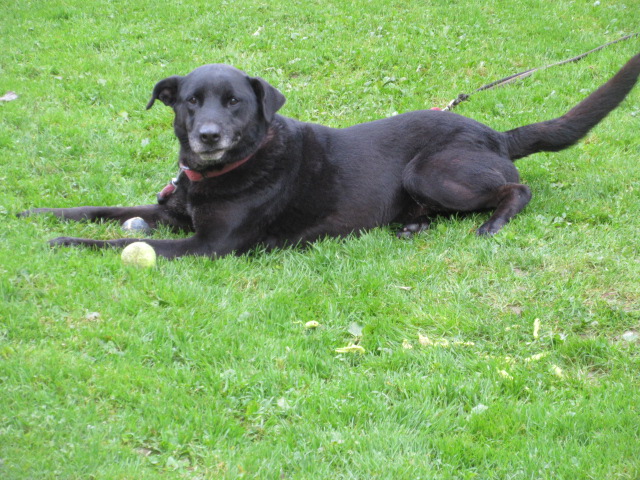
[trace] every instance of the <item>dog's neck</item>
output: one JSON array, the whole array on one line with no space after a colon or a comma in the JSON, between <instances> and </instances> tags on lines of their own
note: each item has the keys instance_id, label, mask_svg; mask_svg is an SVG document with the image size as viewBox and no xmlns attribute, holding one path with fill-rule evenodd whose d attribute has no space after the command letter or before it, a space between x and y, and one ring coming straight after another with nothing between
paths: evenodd
<instances>
[{"instance_id":1,"label":"dog's neck","mask_svg":"<svg viewBox=\"0 0 640 480\"><path fill-rule=\"evenodd\" d=\"M240 160L226 165L219 169L211 169L202 173L191 169L182 163L182 161L179 162L180 171L186 175L191 182L198 182L208 178L218 177L227 173L241 166L255 156L266 144L270 142L273 137L275 132L270 128L267 132L264 138L255 152Z\"/></svg>"},{"instance_id":2,"label":"dog's neck","mask_svg":"<svg viewBox=\"0 0 640 480\"><path fill-rule=\"evenodd\" d=\"M262 141L256 151L241 160L225 165L221 169L205 171L204 174L191 169L179 161L180 172L177 177L173 178L171 182L163 188L161 192L157 194L157 202L162 205L167 202L170 196L177 190L179 179L183 173L192 182L199 182L207 178L217 177L229 172L239 167L251 159L264 147L272 140L275 135L275 130L270 128Z\"/></svg>"}]
</instances>

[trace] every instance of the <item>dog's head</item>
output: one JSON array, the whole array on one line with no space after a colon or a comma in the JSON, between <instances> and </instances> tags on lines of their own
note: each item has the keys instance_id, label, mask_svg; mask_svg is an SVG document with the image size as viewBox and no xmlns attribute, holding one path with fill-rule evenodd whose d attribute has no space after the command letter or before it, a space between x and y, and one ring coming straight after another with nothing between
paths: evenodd
<instances>
[{"instance_id":1,"label":"dog's head","mask_svg":"<svg viewBox=\"0 0 640 480\"><path fill-rule=\"evenodd\" d=\"M152 107L156 99L173 108L175 113L174 128L181 145L181 161L190 168L201 171L213 168L220 168L253 153L264 137L276 113L285 103L285 96L264 80L257 77L250 77L245 73L231 66L220 64L213 64L200 67L185 76L173 76L163 79L155 85L147 109Z\"/></svg>"}]
</instances>

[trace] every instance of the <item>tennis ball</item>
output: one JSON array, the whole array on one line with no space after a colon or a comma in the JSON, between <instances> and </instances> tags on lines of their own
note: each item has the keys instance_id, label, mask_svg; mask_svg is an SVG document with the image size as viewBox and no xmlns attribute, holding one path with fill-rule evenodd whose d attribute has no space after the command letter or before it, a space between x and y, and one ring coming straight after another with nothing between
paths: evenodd
<instances>
[{"instance_id":1,"label":"tennis ball","mask_svg":"<svg viewBox=\"0 0 640 480\"><path fill-rule=\"evenodd\" d=\"M156 263L156 253L152 246L144 242L134 242L125 247L122 252L121 257L122 260L125 265L130 265L147 268L148 267L153 267Z\"/></svg>"},{"instance_id":2,"label":"tennis ball","mask_svg":"<svg viewBox=\"0 0 640 480\"><path fill-rule=\"evenodd\" d=\"M144 233L144 234L149 233L151 229L149 225L145 220L140 217L134 217L125 221L122 225L122 230L127 232Z\"/></svg>"}]
</instances>

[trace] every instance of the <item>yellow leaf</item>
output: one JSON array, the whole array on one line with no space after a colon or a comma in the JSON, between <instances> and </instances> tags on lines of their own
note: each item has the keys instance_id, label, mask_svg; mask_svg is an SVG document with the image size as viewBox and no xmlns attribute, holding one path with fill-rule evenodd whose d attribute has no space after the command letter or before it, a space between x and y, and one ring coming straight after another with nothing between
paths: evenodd
<instances>
[{"instance_id":1,"label":"yellow leaf","mask_svg":"<svg viewBox=\"0 0 640 480\"><path fill-rule=\"evenodd\" d=\"M564 378L564 373L562 369L556 365L552 365L552 369L554 374L558 377L560 378Z\"/></svg>"},{"instance_id":2,"label":"yellow leaf","mask_svg":"<svg viewBox=\"0 0 640 480\"><path fill-rule=\"evenodd\" d=\"M524 359L525 362L537 361L547 356L548 354L548 352L544 352L536 354Z\"/></svg>"},{"instance_id":3,"label":"yellow leaf","mask_svg":"<svg viewBox=\"0 0 640 480\"><path fill-rule=\"evenodd\" d=\"M541 324L539 317L534 320L533 327L533 335L534 339L538 339L539 337L539 332Z\"/></svg>"},{"instance_id":4,"label":"yellow leaf","mask_svg":"<svg viewBox=\"0 0 640 480\"><path fill-rule=\"evenodd\" d=\"M352 344L345 347L337 348L335 351L338 353L361 353L361 354L365 353L365 349L361 346Z\"/></svg>"}]
</instances>

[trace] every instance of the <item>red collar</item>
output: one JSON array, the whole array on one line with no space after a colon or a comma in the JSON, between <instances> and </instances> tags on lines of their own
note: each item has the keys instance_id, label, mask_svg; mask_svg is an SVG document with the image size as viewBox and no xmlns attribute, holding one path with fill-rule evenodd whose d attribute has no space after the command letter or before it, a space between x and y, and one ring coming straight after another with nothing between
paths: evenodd
<instances>
[{"instance_id":1,"label":"red collar","mask_svg":"<svg viewBox=\"0 0 640 480\"><path fill-rule=\"evenodd\" d=\"M209 171L202 174L187 167L181 162L179 163L180 171L177 177L173 178L171 182L166 186L165 186L161 192L157 194L157 200L159 204L164 204L168 199L178 188L178 180L181 174L185 174L191 182L199 182L206 178L210 178L220 176L238 167L252 158L254 154L253 154L241 160L224 166L222 169Z\"/></svg>"},{"instance_id":2,"label":"red collar","mask_svg":"<svg viewBox=\"0 0 640 480\"><path fill-rule=\"evenodd\" d=\"M164 204L168 199L177 189L179 176L183 173L193 182L199 182L206 178L211 178L223 175L237 168L249 160L271 140L274 134L272 130L270 129L261 144L255 152L243 159L226 165L219 170L211 170L204 173L200 173L191 169L183 164L182 162L179 162L180 171L177 177L172 180L157 196L158 204Z\"/></svg>"},{"instance_id":3,"label":"red collar","mask_svg":"<svg viewBox=\"0 0 640 480\"><path fill-rule=\"evenodd\" d=\"M230 164L225 165L224 167L219 170L211 170L204 173L200 173L187 167L181 161L179 164L180 170L185 173L189 180L193 182L197 182L201 181L206 178L211 178L215 177L220 176L240 166L246 162L254 156L254 153L245 158Z\"/></svg>"},{"instance_id":4,"label":"red collar","mask_svg":"<svg viewBox=\"0 0 640 480\"><path fill-rule=\"evenodd\" d=\"M220 176L238 167L252 158L254 154L253 154L241 160L230 164L225 165L222 169L209 171L202 174L187 167L181 162L179 163L180 171L177 177L173 178L171 182L166 186L165 186L161 192L157 194L157 199L159 204L164 204L167 200L178 188L178 180L181 174L185 174L191 182L199 182L206 178L210 178Z\"/></svg>"}]
</instances>

